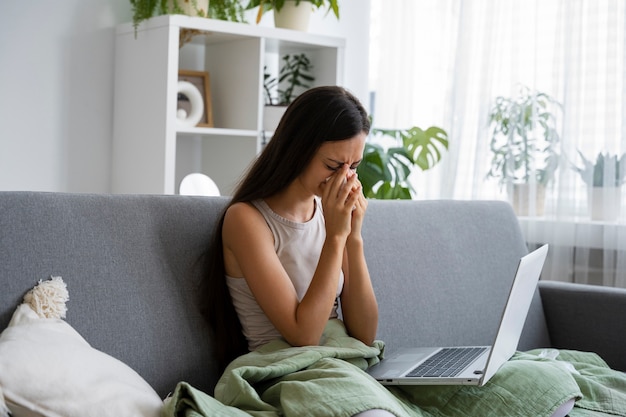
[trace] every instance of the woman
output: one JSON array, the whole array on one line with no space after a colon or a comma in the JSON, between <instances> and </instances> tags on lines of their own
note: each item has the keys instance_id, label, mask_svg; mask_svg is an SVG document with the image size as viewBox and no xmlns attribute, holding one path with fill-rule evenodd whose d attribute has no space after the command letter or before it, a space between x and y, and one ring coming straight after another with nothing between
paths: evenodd
<instances>
[{"instance_id":1,"label":"woman","mask_svg":"<svg viewBox=\"0 0 626 417\"><path fill-rule=\"evenodd\" d=\"M202 292L208 307L206 311L217 340L216 352L222 372L231 360L276 338L282 338L292 346L318 345L328 319L337 317L339 305L348 335L370 345L375 339L378 320L378 309L364 255L361 229L367 205L355 171L361 160L370 126L367 113L355 97L341 87L317 87L302 93L288 108L271 140L240 184L220 221L210 253L207 287ZM394 416L386 410L371 410L359 413L359 417ZM573 404L573 399L565 410L558 410L553 416L564 416Z\"/></svg>"},{"instance_id":2,"label":"woman","mask_svg":"<svg viewBox=\"0 0 626 417\"><path fill-rule=\"evenodd\" d=\"M375 339L378 320L378 309L364 256L361 229L367 205L355 171L361 160L370 125L367 113L356 97L341 87L311 88L299 96L288 108L271 140L240 184L222 218L211 252L211 277L207 280L208 314L217 340L228 342L219 344L217 354L222 369L236 356L257 348L273 339L282 337L293 346L318 345L328 319L338 317L339 304L348 334L368 345ZM392 415L382 410L371 410L367 415Z\"/></svg>"},{"instance_id":3,"label":"woman","mask_svg":"<svg viewBox=\"0 0 626 417\"><path fill-rule=\"evenodd\" d=\"M289 106L272 139L253 165L235 193L219 225L223 233L217 233L210 259L211 276L207 281L209 316L218 340L227 340L228 344L220 344L218 353L222 368L235 357L278 337L282 337L293 346L317 345L328 318L336 317L340 302L343 320L350 335L370 345L376 335L378 311L364 256L361 228L367 204L355 171L361 160L370 125L366 111L354 96L341 87L319 87L305 91Z\"/></svg>"}]
</instances>

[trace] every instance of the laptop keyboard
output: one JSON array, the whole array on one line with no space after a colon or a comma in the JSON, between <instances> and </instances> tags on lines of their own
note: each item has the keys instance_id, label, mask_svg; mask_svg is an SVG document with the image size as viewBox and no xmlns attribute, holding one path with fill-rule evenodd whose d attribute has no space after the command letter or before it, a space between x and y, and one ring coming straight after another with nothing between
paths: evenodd
<instances>
[{"instance_id":1,"label":"laptop keyboard","mask_svg":"<svg viewBox=\"0 0 626 417\"><path fill-rule=\"evenodd\" d=\"M453 377L457 375L462 371L475 359L487 349L486 347L460 347L456 348L444 348L432 356L412 370L405 376L410 377Z\"/></svg>"}]
</instances>

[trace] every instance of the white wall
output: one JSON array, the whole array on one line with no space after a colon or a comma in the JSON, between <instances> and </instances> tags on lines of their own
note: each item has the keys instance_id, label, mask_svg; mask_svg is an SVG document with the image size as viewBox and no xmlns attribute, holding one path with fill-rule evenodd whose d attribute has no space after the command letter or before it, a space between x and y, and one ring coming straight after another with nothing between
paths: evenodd
<instances>
[{"instance_id":1,"label":"white wall","mask_svg":"<svg viewBox=\"0 0 626 417\"><path fill-rule=\"evenodd\" d=\"M0 1L0 190L18 190L110 193L111 148L113 101L114 28L117 24L131 20L131 9L129 0ZM369 0L340 0L341 19L338 23L332 14L325 17L321 10L312 17L310 32L346 37L345 85L367 104L368 91L367 84ZM274 24L270 14L263 18L262 25Z\"/></svg>"}]
</instances>

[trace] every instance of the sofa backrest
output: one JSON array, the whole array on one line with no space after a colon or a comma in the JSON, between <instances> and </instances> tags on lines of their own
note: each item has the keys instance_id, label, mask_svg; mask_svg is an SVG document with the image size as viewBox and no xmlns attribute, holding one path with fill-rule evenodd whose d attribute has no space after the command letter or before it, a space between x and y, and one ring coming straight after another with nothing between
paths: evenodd
<instances>
[{"instance_id":1,"label":"sofa backrest","mask_svg":"<svg viewBox=\"0 0 626 417\"><path fill-rule=\"evenodd\" d=\"M386 349L389 353L399 347L422 346L490 345L493 341L520 257L528 252L516 217L509 203L498 201L464 201L448 200L426 201L394 201L376 200L370 202L363 227L366 257L379 305L379 324L378 337L386 342ZM541 299L537 290L519 345L521 350L550 345Z\"/></svg>"},{"instance_id":2,"label":"sofa backrest","mask_svg":"<svg viewBox=\"0 0 626 417\"><path fill-rule=\"evenodd\" d=\"M69 293L67 320L91 345L127 363L148 381L163 398L182 380L211 393L218 377L212 355L210 331L195 307L197 283L203 275L199 259L208 246L217 218L229 200L224 197L205 197L126 195L99 195L23 192L0 192L0 330L4 328L26 291L51 276L61 276L67 284ZM369 203L364 230L368 263L380 306L379 338L385 340L388 350L410 345L455 344L485 344L491 342L518 259L526 250L516 218L508 204L493 202L431 201L373 201ZM522 348L548 345L541 305L537 297L526 326Z\"/></svg>"},{"instance_id":3,"label":"sofa backrest","mask_svg":"<svg viewBox=\"0 0 626 417\"><path fill-rule=\"evenodd\" d=\"M0 193L0 329L4 328L26 291L51 276L61 276L67 285L69 293L67 320L92 346L122 360L145 378L162 397L174 390L176 383L184 380L201 389L212 392L216 377L208 326L195 308L197 282L202 274L198 260L206 249L217 217L227 202L227 198L213 198L131 195L90 195L43 193Z\"/></svg>"}]
</instances>

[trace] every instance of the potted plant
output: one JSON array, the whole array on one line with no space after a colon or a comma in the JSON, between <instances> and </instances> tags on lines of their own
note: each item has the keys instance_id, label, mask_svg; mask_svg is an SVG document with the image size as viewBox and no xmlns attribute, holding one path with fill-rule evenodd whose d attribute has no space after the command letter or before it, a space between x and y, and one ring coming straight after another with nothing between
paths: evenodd
<instances>
[{"instance_id":1,"label":"potted plant","mask_svg":"<svg viewBox=\"0 0 626 417\"><path fill-rule=\"evenodd\" d=\"M141 22L155 16L167 14L182 14L192 16L207 17L238 22L244 22L243 11L243 7L238 0L133 0L129 0L131 4L133 16L133 25L136 31Z\"/></svg>"},{"instance_id":2,"label":"potted plant","mask_svg":"<svg viewBox=\"0 0 626 417\"><path fill-rule=\"evenodd\" d=\"M511 186L513 205L518 215L529 215L528 209L531 205L529 199L532 192L536 192L536 214L543 214L543 198L547 184L551 181L558 166L559 156L557 150L559 140L556 112L560 107L559 103L546 93L532 90L522 85L518 95L513 97L498 96L488 115L490 130L490 148L493 154L487 177L498 178L501 185Z\"/></svg>"},{"instance_id":3,"label":"potted plant","mask_svg":"<svg viewBox=\"0 0 626 417\"><path fill-rule=\"evenodd\" d=\"M242 23L246 23L244 16L244 8L240 1L241 0L209 0L208 14L207 17L215 19Z\"/></svg>"},{"instance_id":4,"label":"potted plant","mask_svg":"<svg viewBox=\"0 0 626 417\"><path fill-rule=\"evenodd\" d=\"M259 23L264 13L274 9L274 19L276 27L292 29L304 31L308 30L309 17L313 8L317 8L328 7L327 13L332 10L337 19L339 19L339 11L338 0L250 0L245 9L259 8L257 14L256 23Z\"/></svg>"},{"instance_id":5,"label":"potted plant","mask_svg":"<svg viewBox=\"0 0 626 417\"><path fill-rule=\"evenodd\" d=\"M313 66L305 53L300 54L286 54L282 58L278 74L275 78L269 73L266 65L264 73L264 92L265 96L264 121L264 130L273 131L276 127L286 108L300 93L311 87L311 83L316 79L311 73Z\"/></svg>"},{"instance_id":6,"label":"potted plant","mask_svg":"<svg viewBox=\"0 0 626 417\"><path fill-rule=\"evenodd\" d=\"M442 152L448 149L448 135L444 130L438 127L432 126L425 130L415 127L406 130L388 129L372 129L370 137L366 143L363 158L357 169L364 194L367 198L386 199L412 199L416 194L408 179L413 170L417 167L424 171L433 167L442 159ZM394 139L401 145L387 148L378 143L385 137Z\"/></svg>"},{"instance_id":7,"label":"potted plant","mask_svg":"<svg viewBox=\"0 0 626 417\"><path fill-rule=\"evenodd\" d=\"M588 206L592 220L615 220L619 214L621 195L621 185L626 182L626 153L620 156L599 152L594 163L590 161L579 151L577 151L583 162L583 167L574 165L573 169L580 174L581 179L588 185Z\"/></svg>"}]
</instances>

